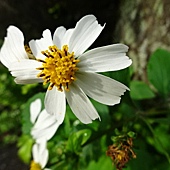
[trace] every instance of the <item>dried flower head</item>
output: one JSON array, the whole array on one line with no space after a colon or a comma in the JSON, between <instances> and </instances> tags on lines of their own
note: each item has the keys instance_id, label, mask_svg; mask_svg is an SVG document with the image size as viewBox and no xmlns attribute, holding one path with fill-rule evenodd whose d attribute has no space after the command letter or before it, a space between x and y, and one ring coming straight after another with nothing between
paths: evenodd
<instances>
[{"instance_id":1,"label":"dried flower head","mask_svg":"<svg viewBox=\"0 0 170 170\"><path fill-rule=\"evenodd\" d=\"M125 141L123 141L119 143L114 144L109 146L107 152L106 150L106 155L111 157L112 160L114 165L116 166L117 170L122 170L122 168L126 166L124 165L132 158L136 158L136 154L134 153L132 149L133 143L132 138L129 138Z\"/></svg>"}]
</instances>

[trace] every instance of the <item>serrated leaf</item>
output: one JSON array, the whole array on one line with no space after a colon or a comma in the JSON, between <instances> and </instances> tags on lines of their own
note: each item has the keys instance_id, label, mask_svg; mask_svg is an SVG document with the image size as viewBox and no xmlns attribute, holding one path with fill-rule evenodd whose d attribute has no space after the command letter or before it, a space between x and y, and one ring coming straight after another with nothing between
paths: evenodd
<instances>
[{"instance_id":1,"label":"serrated leaf","mask_svg":"<svg viewBox=\"0 0 170 170\"><path fill-rule=\"evenodd\" d=\"M162 49L159 49L155 51L150 58L147 69L148 74L148 78L149 80L158 91L159 93L165 97L169 94L170 94L170 75L169 77L170 69L170 52L167 51Z\"/></svg>"},{"instance_id":2,"label":"serrated leaf","mask_svg":"<svg viewBox=\"0 0 170 170\"><path fill-rule=\"evenodd\" d=\"M141 81L132 81L130 85L130 95L132 99L137 100L149 99L155 97L155 95L149 87L148 85Z\"/></svg>"}]
</instances>

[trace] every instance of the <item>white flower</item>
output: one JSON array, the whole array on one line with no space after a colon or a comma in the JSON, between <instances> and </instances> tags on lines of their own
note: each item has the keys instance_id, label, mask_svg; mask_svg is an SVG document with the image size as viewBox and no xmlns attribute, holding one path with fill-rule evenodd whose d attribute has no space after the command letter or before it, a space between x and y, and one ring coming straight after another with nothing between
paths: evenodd
<instances>
[{"instance_id":1,"label":"white flower","mask_svg":"<svg viewBox=\"0 0 170 170\"><path fill-rule=\"evenodd\" d=\"M64 117L60 119L56 120L54 116L47 113L45 109L41 111L41 101L40 99L36 99L35 101L31 103L30 108L30 119L33 124L34 124L33 128L31 129L31 133L32 137L36 140L37 143L41 143L44 139L48 141L49 140L51 139L57 130L59 126L63 121Z\"/></svg>"},{"instance_id":2,"label":"white flower","mask_svg":"<svg viewBox=\"0 0 170 170\"><path fill-rule=\"evenodd\" d=\"M0 51L0 60L10 71L10 67L12 66L19 65L19 70L17 70L17 75L19 74L22 76L18 76L22 79L26 79L29 78L29 80L32 79L32 83L37 82L42 82L42 80L40 79L35 78L34 74L37 73L38 75L39 71L37 70L32 70L32 66L34 65L36 67L40 66L42 64L40 64L35 60L31 60L29 59L30 53L26 51L24 44L24 38L22 33L17 27L13 26L9 26L9 27L7 30L7 38L6 36L4 42ZM26 70L24 69L28 70L28 75L24 73L25 74L22 74L22 70ZM27 62L26 67L22 65L21 61L23 62ZM15 71L13 71L14 76L15 78Z\"/></svg>"},{"instance_id":3,"label":"white flower","mask_svg":"<svg viewBox=\"0 0 170 170\"><path fill-rule=\"evenodd\" d=\"M49 153L47 148L46 147L47 142L44 140L42 141L40 142L42 143L35 143L32 148L33 161L32 161L30 170L42 170L42 169L47 170L51 170L46 168L44 169L44 168L46 165L48 161Z\"/></svg>"},{"instance_id":4,"label":"white flower","mask_svg":"<svg viewBox=\"0 0 170 170\"><path fill-rule=\"evenodd\" d=\"M0 60L8 69L12 63L18 62L24 59L28 59L28 56L25 50L24 45L24 38L22 32L17 28L13 26L10 26L7 30L7 38L6 36L2 47L0 53Z\"/></svg>"},{"instance_id":5,"label":"white flower","mask_svg":"<svg viewBox=\"0 0 170 170\"><path fill-rule=\"evenodd\" d=\"M30 47L33 54L36 58L36 60L28 59L25 52L20 53L20 48L24 51L23 36L21 32L14 27L9 27L7 37L1 50L0 55L1 62L11 71L11 74L15 77L15 82L19 84L25 84L38 82L49 83L49 86L45 98L45 107L48 113L55 115L56 120L63 119L66 109L66 99L72 110L79 120L84 123L91 123L94 119L99 118L99 115L87 96L88 96L101 103L108 105L114 105L119 103L121 98L120 97L128 88L124 85L110 78L96 73L97 72L103 72L119 70L123 69L131 65L132 61L125 55L128 50L128 46L121 44L115 44L93 49L86 52L86 51L99 35L105 26L101 26L93 15L87 15L77 22L75 28L66 30L64 27L58 27L54 33L53 38L49 29L43 31L43 37L39 40L33 40L29 42ZM19 54L20 58L16 58Z\"/></svg>"}]
</instances>

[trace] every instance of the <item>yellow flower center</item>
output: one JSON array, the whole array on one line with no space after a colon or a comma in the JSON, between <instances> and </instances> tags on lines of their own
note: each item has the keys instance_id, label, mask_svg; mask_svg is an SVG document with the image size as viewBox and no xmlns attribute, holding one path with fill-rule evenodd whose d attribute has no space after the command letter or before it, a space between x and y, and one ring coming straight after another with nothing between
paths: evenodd
<instances>
[{"instance_id":1,"label":"yellow flower center","mask_svg":"<svg viewBox=\"0 0 170 170\"><path fill-rule=\"evenodd\" d=\"M78 69L76 66L76 64L80 61L74 58L74 52L70 53L68 51L68 46L66 45L63 46L61 51L59 48L58 50L57 46L53 45L55 46L50 46L48 50L44 51L41 53L47 57L43 60L41 60L39 59L38 61L42 62L42 66L39 68L36 69L41 70L41 71L37 76L37 77L41 77L44 81L44 85L49 82L50 84L48 88L48 90L50 90L55 86L57 87L59 91L63 91L63 88L68 91L69 91L69 85L76 79L75 77L75 73Z\"/></svg>"},{"instance_id":2,"label":"yellow flower center","mask_svg":"<svg viewBox=\"0 0 170 170\"><path fill-rule=\"evenodd\" d=\"M123 160L126 155L124 151L118 150L117 153L117 160L119 161Z\"/></svg>"},{"instance_id":3,"label":"yellow flower center","mask_svg":"<svg viewBox=\"0 0 170 170\"><path fill-rule=\"evenodd\" d=\"M32 161L30 166L30 170L42 170L40 165L37 163L33 161Z\"/></svg>"}]
</instances>

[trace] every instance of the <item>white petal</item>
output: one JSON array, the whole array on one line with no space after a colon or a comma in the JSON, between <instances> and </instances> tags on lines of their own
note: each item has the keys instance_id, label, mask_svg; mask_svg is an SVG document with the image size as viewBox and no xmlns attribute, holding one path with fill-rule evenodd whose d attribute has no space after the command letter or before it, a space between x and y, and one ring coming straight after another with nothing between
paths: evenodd
<instances>
[{"instance_id":1,"label":"white petal","mask_svg":"<svg viewBox=\"0 0 170 170\"><path fill-rule=\"evenodd\" d=\"M55 31L53 37L53 41L56 46L57 46L60 50L62 45L61 42L62 40L66 31L66 29L65 28L61 26L62 27L58 27Z\"/></svg>"},{"instance_id":2,"label":"white petal","mask_svg":"<svg viewBox=\"0 0 170 170\"><path fill-rule=\"evenodd\" d=\"M42 66L42 63L37 61L38 60L24 59L19 62L16 62L12 63L9 69L9 71L13 72L16 71L33 70L35 71L37 67L38 68ZM39 72L41 71L39 70L38 70Z\"/></svg>"},{"instance_id":3,"label":"white petal","mask_svg":"<svg viewBox=\"0 0 170 170\"><path fill-rule=\"evenodd\" d=\"M123 69L131 65L132 61L126 55L127 50L128 52L128 48L126 45L120 44L113 44L115 45L111 45L98 48L91 50L85 53L81 56L79 57L80 61L77 66L79 67L79 71L94 72L99 72L114 71Z\"/></svg>"},{"instance_id":4,"label":"white petal","mask_svg":"<svg viewBox=\"0 0 170 170\"><path fill-rule=\"evenodd\" d=\"M63 122L65 114L66 108L66 101L64 92L62 92L58 91L56 87L52 87L54 88L51 90L47 90L45 98L45 108L49 114L54 115L59 124L61 124Z\"/></svg>"},{"instance_id":5,"label":"white petal","mask_svg":"<svg viewBox=\"0 0 170 170\"><path fill-rule=\"evenodd\" d=\"M15 82L18 84L28 84L40 82L44 81L42 79L37 77L37 76L40 72L40 70L35 69L41 67L42 64L39 62L35 60L26 59L24 60L19 61L21 62L16 62L11 65L9 70L10 70L12 75L15 77L16 77Z\"/></svg>"},{"instance_id":6,"label":"white petal","mask_svg":"<svg viewBox=\"0 0 170 170\"><path fill-rule=\"evenodd\" d=\"M49 46L52 46L53 44L52 38L50 30L46 29L47 30L43 31L43 37L41 39L37 40L32 40L29 42L29 46L30 46L32 52L37 59L45 59L45 56L40 52L47 50L48 50Z\"/></svg>"},{"instance_id":7,"label":"white petal","mask_svg":"<svg viewBox=\"0 0 170 170\"><path fill-rule=\"evenodd\" d=\"M35 129L36 128L32 129L32 133L31 134L36 141L38 142L42 140L43 139L49 140L53 137L57 130L59 126L60 125L56 123L58 122L53 122L53 124L52 124L48 127L44 129L43 128Z\"/></svg>"},{"instance_id":8,"label":"white petal","mask_svg":"<svg viewBox=\"0 0 170 170\"><path fill-rule=\"evenodd\" d=\"M79 21L78 21L70 39L69 43L69 47L70 51L74 52L75 54L75 56L79 56L81 54L86 50L88 49L90 45L94 42L101 32L103 30L104 26L103 27L99 24L98 23L95 16L91 15L88 15L84 17Z\"/></svg>"},{"instance_id":9,"label":"white petal","mask_svg":"<svg viewBox=\"0 0 170 170\"><path fill-rule=\"evenodd\" d=\"M76 75L77 79L76 82L88 96L101 103L108 105L114 105L120 103L120 96L123 95L126 90L128 90L128 87L127 87L121 83L115 80L99 74L95 73L87 73L83 72L85 73L77 73Z\"/></svg>"},{"instance_id":10,"label":"white petal","mask_svg":"<svg viewBox=\"0 0 170 170\"><path fill-rule=\"evenodd\" d=\"M88 98L84 93L76 84L73 84L69 86L69 92L65 92L68 103L73 112L76 116L82 123L87 124L92 122L92 120L94 120L98 118L100 119L100 118L96 110Z\"/></svg>"},{"instance_id":11,"label":"white petal","mask_svg":"<svg viewBox=\"0 0 170 170\"><path fill-rule=\"evenodd\" d=\"M41 153L41 157L40 164L42 169L45 167L48 161L49 153L47 149L46 149Z\"/></svg>"},{"instance_id":12,"label":"white petal","mask_svg":"<svg viewBox=\"0 0 170 170\"><path fill-rule=\"evenodd\" d=\"M18 77L14 79L15 83L18 84L27 84L42 83L43 82L41 78L37 78L33 75L29 75L29 77L25 76Z\"/></svg>"},{"instance_id":13,"label":"white petal","mask_svg":"<svg viewBox=\"0 0 170 170\"><path fill-rule=\"evenodd\" d=\"M38 144L34 144L32 148L32 152L34 161L37 163L39 163L39 155Z\"/></svg>"},{"instance_id":14,"label":"white petal","mask_svg":"<svg viewBox=\"0 0 170 170\"><path fill-rule=\"evenodd\" d=\"M60 121L56 120L56 119L55 115L48 114L45 109L40 113L40 114L37 120L37 121L33 127L31 131L31 133L34 139L36 139L37 142L42 141L40 140L45 139L47 140L51 139L57 130L59 126L61 123Z\"/></svg>"},{"instance_id":15,"label":"white petal","mask_svg":"<svg viewBox=\"0 0 170 170\"><path fill-rule=\"evenodd\" d=\"M48 159L48 151L46 147L46 141L44 140L42 140L41 143L36 143L34 144L32 149L33 157L33 158L35 162L40 164L42 169L43 168L44 168L47 163Z\"/></svg>"},{"instance_id":16,"label":"white petal","mask_svg":"<svg viewBox=\"0 0 170 170\"><path fill-rule=\"evenodd\" d=\"M41 128L45 129L46 128L51 124L56 121L54 117L54 115L48 114L45 109L40 113L40 114L33 128L36 129L40 129Z\"/></svg>"},{"instance_id":17,"label":"white petal","mask_svg":"<svg viewBox=\"0 0 170 170\"><path fill-rule=\"evenodd\" d=\"M62 39L62 47L64 45L68 45L69 43L70 37L72 36L74 29L68 29ZM69 51L71 54L72 50L71 52L69 48Z\"/></svg>"},{"instance_id":18,"label":"white petal","mask_svg":"<svg viewBox=\"0 0 170 170\"><path fill-rule=\"evenodd\" d=\"M31 103L30 108L30 119L32 123L35 123L35 121L41 110L41 100L39 99L37 99Z\"/></svg>"},{"instance_id":19,"label":"white petal","mask_svg":"<svg viewBox=\"0 0 170 170\"><path fill-rule=\"evenodd\" d=\"M38 150L39 148L39 165L40 163L42 170L44 168L48 161L49 152L48 151L46 147L47 143L44 139L43 141L40 142L42 143L38 143L39 147Z\"/></svg>"},{"instance_id":20,"label":"white petal","mask_svg":"<svg viewBox=\"0 0 170 170\"><path fill-rule=\"evenodd\" d=\"M11 63L20 61L20 60L28 58L27 54L24 47L24 38L23 34L18 28L14 26L9 26L7 30L7 37L5 37L4 44L2 46L0 53L0 61L8 68L9 68Z\"/></svg>"}]
</instances>

